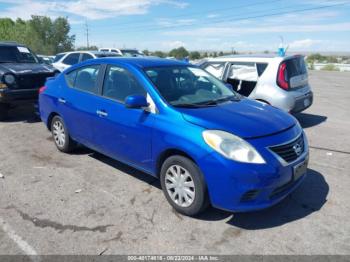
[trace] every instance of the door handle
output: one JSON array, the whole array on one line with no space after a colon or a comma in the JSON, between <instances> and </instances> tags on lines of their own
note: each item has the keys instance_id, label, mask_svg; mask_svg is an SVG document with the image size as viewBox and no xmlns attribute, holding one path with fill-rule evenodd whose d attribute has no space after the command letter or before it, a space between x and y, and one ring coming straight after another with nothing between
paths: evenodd
<instances>
[{"instance_id":1,"label":"door handle","mask_svg":"<svg viewBox=\"0 0 350 262\"><path fill-rule=\"evenodd\" d=\"M61 103L65 104L66 102L67 101L63 98L59 98L58 101Z\"/></svg>"},{"instance_id":2,"label":"door handle","mask_svg":"<svg viewBox=\"0 0 350 262\"><path fill-rule=\"evenodd\" d=\"M96 114L102 117L107 117L108 115L108 113L103 110L98 110L97 109Z\"/></svg>"}]
</instances>

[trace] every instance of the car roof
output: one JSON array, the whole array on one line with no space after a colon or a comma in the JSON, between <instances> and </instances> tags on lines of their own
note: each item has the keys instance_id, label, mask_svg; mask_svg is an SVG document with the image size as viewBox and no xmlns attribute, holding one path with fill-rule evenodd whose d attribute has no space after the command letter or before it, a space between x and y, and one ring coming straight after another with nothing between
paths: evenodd
<instances>
[{"instance_id":1,"label":"car roof","mask_svg":"<svg viewBox=\"0 0 350 262\"><path fill-rule=\"evenodd\" d=\"M176 60L164 59L160 58L138 57L132 57L128 58L124 57L117 57L111 58L113 57L101 58L90 60L96 62L113 64L116 62L120 62L141 68L157 67L178 66L189 66L190 64L188 63Z\"/></svg>"}]
</instances>

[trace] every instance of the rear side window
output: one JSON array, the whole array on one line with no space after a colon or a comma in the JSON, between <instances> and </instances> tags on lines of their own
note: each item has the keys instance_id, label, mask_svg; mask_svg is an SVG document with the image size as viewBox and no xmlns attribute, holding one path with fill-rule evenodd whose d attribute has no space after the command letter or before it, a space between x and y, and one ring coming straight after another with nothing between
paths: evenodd
<instances>
[{"instance_id":1,"label":"rear side window","mask_svg":"<svg viewBox=\"0 0 350 262\"><path fill-rule=\"evenodd\" d=\"M303 57L302 56L298 56L291 59L285 60L288 77L289 79L295 76L302 75L307 73L307 70L305 62Z\"/></svg>"},{"instance_id":2,"label":"rear side window","mask_svg":"<svg viewBox=\"0 0 350 262\"><path fill-rule=\"evenodd\" d=\"M64 64L69 65L73 65L78 63L79 61L80 53L72 53L74 54L69 54L63 61Z\"/></svg>"},{"instance_id":3,"label":"rear side window","mask_svg":"<svg viewBox=\"0 0 350 262\"><path fill-rule=\"evenodd\" d=\"M82 56L82 57L81 61L85 61L91 59L93 59L93 57L89 54L84 53Z\"/></svg>"},{"instance_id":4,"label":"rear side window","mask_svg":"<svg viewBox=\"0 0 350 262\"><path fill-rule=\"evenodd\" d=\"M103 90L102 95L109 98L116 100L123 103L128 96L133 95L142 95L146 96L147 94L145 90L137 80L133 74L127 70L121 67L115 66L108 66L104 81Z\"/></svg>"},{"instance_id":5,"label":"rear side window","mask_svg":"<svg viewBox=\"0 0 350 262\"><path fill-rule=\"evenodd\" d=\"M267 63L258 63L256 64L258 76L260 77L264 72L268 65Z\"/></svg>"},{"instance_id":6,"label":"rear side window","mask_svg":"<svg viewBox=\"0 0 350 262\"><path fill-rule=\"evenodd\" d=\"M225 67L225 63L206 63L202 68L213 75L218 78L221 78L222 75Z\"/></svg>"},{"instance_id":7,"label":"rear side window","mask_svg":"<svg viewBox=\"0 0 350 262\"><path fill-rule=\"evenodd\" d=\"M79 90L91 93L98 94L98 88L97 81L100 70L100 65L92 65L90 66L85 67L69 72L66 76L66 80L68 85L72 88L79 89Z\"/></svg>"}]
</instances>

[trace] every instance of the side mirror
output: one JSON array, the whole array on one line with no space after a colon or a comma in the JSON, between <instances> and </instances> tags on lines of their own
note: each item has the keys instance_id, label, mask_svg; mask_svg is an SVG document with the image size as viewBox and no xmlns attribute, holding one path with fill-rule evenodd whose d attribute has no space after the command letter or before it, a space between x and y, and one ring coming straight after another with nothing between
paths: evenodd
<instances>
[{"instance_id":1,"label":"side mirror","mask_svg":"<svg viewBox=\"0 0 350 262\"><path fill-rule=\"evenodd\" d=\"M150 106L149 105L149 103L147 101L146 97L142 95L129 95L125 100L125 105L127 108L134 109L138 109L142 108Z\"/></svg>"}]
</instances>

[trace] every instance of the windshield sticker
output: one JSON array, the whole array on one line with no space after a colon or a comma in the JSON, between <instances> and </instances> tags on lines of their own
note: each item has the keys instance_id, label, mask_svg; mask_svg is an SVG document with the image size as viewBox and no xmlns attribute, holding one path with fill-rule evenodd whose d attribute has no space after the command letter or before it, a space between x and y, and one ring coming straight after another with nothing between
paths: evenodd
<instances>
[{"instance_id":1,"label":"windshield sticker","mask_svg":"<svg viewBox=\"0 0 350 262\"><path fill-rule=\"evenodd\" d=\"M18 46L17 48L19 52L24 53L29 53L31 52L27 49L29 48L23 47Z\"/></svg>"}]
</instances>

